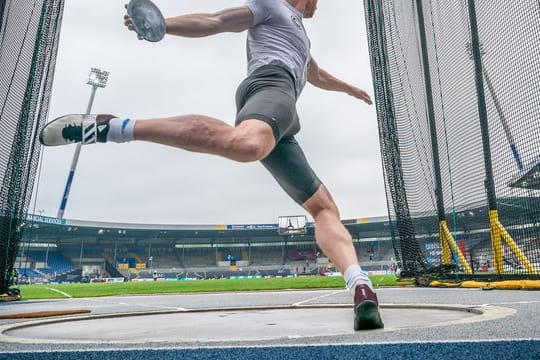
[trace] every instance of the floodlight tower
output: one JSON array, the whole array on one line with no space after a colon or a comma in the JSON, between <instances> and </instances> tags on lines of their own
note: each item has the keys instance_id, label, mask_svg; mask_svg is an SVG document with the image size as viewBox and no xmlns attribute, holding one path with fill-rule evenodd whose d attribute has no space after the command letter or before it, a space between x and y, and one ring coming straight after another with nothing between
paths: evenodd
<instances>
[{"instance_id":1,"label":"floodlight tower","mask_svg":"<svg viewBox=\"0 0 540 360\"><path fill-rule=\"evenodd\" d=\"M108 80L109 72L96 68L91 68L87 80L87 84L92 86L91 93L86 112L86 115L90 114L96 92L98 88L105 88ZM76 147L73 157L68 177L59 209L56 217L62 220L69 196L71 186L81 150L81 143L79 142Z\"/></svg>"}]
</instances>

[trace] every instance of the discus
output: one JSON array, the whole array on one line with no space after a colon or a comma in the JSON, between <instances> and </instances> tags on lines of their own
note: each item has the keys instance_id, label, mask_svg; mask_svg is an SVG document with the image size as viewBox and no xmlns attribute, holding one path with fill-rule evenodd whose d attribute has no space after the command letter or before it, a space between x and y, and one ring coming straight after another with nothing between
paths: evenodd
<instances>
[{"instance_id":1,"label":"discus","mask_svg":"<svg viewBox=\"0 0 540 360\"><path fill-rule=\"evenodd\" d=\"M158 42L164 37L166 29L165 20L160 10L154 3L149 0L131 0L127 7L127 12L132 22L135 32L146 40L152 42Z\"/></svg>"}]
</instances>

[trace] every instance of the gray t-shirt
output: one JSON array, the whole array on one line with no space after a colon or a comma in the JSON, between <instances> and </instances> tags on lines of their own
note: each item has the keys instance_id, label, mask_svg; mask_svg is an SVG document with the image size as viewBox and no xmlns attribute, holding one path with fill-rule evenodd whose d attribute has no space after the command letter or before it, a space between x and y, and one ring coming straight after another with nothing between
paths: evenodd
<instances>
[{"instance_id":1,"label":"gray t-shirt","mask_svg":"<svg viewBox=\"0 0 540 360\"><path fill-rule=\"evenodd\" d=\"M247 41L248 75L259 67L265 65L278 65L286 67L294 75L297 96L300 94L306 82L307 68L310 58L310 42L302 22L303 17L302 13L293 7L285 0L247 0L246 5L253 14L254 19L252 27L248 31Z\"/></svg>"}]
</instances>

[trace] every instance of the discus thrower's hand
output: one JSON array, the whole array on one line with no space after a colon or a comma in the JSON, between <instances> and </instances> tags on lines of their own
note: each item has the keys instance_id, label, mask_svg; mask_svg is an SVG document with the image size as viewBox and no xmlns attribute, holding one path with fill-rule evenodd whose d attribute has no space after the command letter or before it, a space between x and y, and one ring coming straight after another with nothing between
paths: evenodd
<instances>
[{"instance_id":1,"label":"discus thrower's hand","mask_svg":"<svg viewBox=\"0 0 540 360\"><path fill-rule=\"evenodd\" d=\"M124 26L126 26L127 27L129 31L135 31L134 28L131 18L130 18L128 14L124 15ZM140 40L144 40L144 39L141 35L137 34L137 38ZM126 3L125 5L126 11L128 6Z\"/></svg>"},{"instance_id":2,"label":"discus thrower's hand","mask_svg":"<svg viewBox=\"0 0 540 360\"><path fill-rule=\"evenodd\" d=\"M349 90L348 94L356 98L361 100L370 105L373 103L368 93L360 88L353 87Z\"/></svg>"}]
</instances>

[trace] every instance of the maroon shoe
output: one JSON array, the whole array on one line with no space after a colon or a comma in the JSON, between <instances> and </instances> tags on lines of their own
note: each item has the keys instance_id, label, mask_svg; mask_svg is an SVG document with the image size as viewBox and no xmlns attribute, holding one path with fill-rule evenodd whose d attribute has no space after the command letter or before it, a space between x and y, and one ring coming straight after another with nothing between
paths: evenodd
<instances>
[{"instance_id":1,"label":"maroon shoe","mask_svg":"<svg viewBox=\"0 0 540 360\"><path fill-rule=\"evenodd\" d=\"M354 304L354 311L355 315L354 322L354 331L363 330L379 329L385 327L380 316L378 308L378 301L377 296L368 285L357 285L355 289Z\"/></svg>"}]
</instances>

